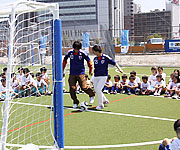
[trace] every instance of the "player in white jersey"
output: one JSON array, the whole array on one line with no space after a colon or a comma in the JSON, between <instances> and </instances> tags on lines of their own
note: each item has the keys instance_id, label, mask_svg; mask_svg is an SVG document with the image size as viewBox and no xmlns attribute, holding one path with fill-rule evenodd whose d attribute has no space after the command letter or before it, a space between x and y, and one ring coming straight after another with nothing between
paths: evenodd
<instances>
[{"instance_id":1,"label":"player in white jersey","mask_svg":"<svg viewBox=\"0 0 180 150\"><path fill-rule=\"evenodd\" d=\"M2 84L0 86L0 98L1 100L5 100L6 96L6 79L4 78L2 79L1 80ZM18 94L14 92L14 91L10 85L10 90L11 98L13 96L18 97Z\"/></svg>"},{"instance_id":2,"label":"player in white jersey","mask_svg":"<svg viewBox=\"0 0 180 150\"><path fill-rule=\"evenodd\" d=\"M163 67L158 67L158 71L161 76L162 76L164 87L166 87L166 73L163 73Z\"/></svg>"},{"instance_id":3,"label":"player in white jersey","mask_svg":"<svg viewBox=\"0 0 180 150\"><path fill-rule=\"evenodd\" d=\"M140 88L141 83L140 78L136 76L136 72L134 71L130 72L130 75L134 75L135 77L135 81L138 85L138 88Z\"/></svg>"},{"instance_id":4,"label":"player in white jersey","mask_svg":"<svg viewBox=\"0 0 180 150\"><path fill-rule=\"evenodd\" d=\"M24 75L22 78L21 85L21 89L22 87L23 92L25 95L26 96L30 96L31 92L31 90L30 92L33 83L32 80L32 76L30 74L30 70L27 68L26 67L23 71Z\"/></svg>"},{"instance_id":5,"label":"player in white jersey","mask_svg":"<svg viewBox=\"0 0 180 150\"><path fill-rule=\"evenodd\" d=\"M164 87L164 82L162 76L163 75L157 75L156 77L157 79L156 83L154 87L155 87L155 91L154 96L160 96L162 94Z\"/></svg>"},{"instance_id":6,"label":"player in white jersey","mask_svg":"<svg viewBox=\"0 0 180 150\"><path fill-rule=\"evenodd\" d=\"M124 74L121 76L122 80L120 82L120 90L122 91L119 91L123 94L128 93L127 87L129 80L127 80L127 75Z\"/></svg>"},{"instance_id":7,"label":"player in white jersey","mask_svg":"<svg viewBox=\"0 0 180 150\"><path fill-rule=\"evenodd\" d=\"M173 80L171 83L170 81L167 87L167 91L165 97L172 97L175 93L175 91L179 81L179 76L174 76ZM175 96L176 96L176 95L175 94Z\"/></svg>"},{"instance_id":8,"label":"player in white jersey","mask_svg":"<svg viewBox=\"0 0 180 150\"><path fill-rule=\"evenodd\" d=\"M127 85L128 93L128 95L135 94L137 94L138 89L138 85L136 81L135 83L135 79L136 79L134 75L132 75L129 77L129 81Z\"/></svg>"},{"instance_id":9,"label":"player in white jersey","mask_svg":"<svg viewBox=\"0 0 180 150\"><path fill-rule=\"evenodd\" d=\"M149 82L151 87L151 92L154 93L155 91L155 87L154 87L156 83L157 79L156 77L157 75L157 68L156 67L152 67L151 70L152 74L149 78Z\"/></svg>"},{"instance_id":10,"label":"player in white jersey","mask_svg":"<svg viewBox=\"0 0 180 150\"><path fill-rule=\"evenodd\" d=\"M18 69L18 75L17 73L16 77L19 81L21 85L22 79L23 75L24 77L23 69L24 68L20 67Z\"/></svg>"},{"instance_id":11,"label":"player in white jersey","mask_svg":"<svg viewBox=\"0 0 180 150\"><path fill-rule=\"evenodd\" d=\"M180 150L180 120L179 118L176 122L175 120L174 126L174 130L176 133L177 137L172 139L169 139L165 138L162 143L159 147L159 150Z\"/></svg>"},{"instance_id":12,"label":"player in white jersey","mask_svg":"<svg viewBox=\"0 0 180 150\"><path fill-rule=\"evenodd\" d=\"M19 80L17 78L15 73L12 73L11 76L11 83L10 84L15 93L19 93L20 87Z\"/></svg>"},{"instance_id":13,"label":"player in white jersey","mask_svg":"<svg viewBox=\"0 0 180 150\"><path fill-rule=\"evenodd\" d=\"M142 81L141 85L140 89L141 88L140 94L145 95L149 95L151 93L150 84L148 81L148 77L147 76L143 76L142 79L143 83Z\"/></svg>"},{"instance_id":14,"label":"player in white jersey","mask_svg":"<svg viewBox=\"0 0 180 150\"><path fill-rule=\"evenodd\" d=\"M36 93L36 96L40 96L44 94L47 95L47 91L48 87L47 83L42 79L42 74L41 73L37 73L36 76L35 84L34 87L33 92ZM44 87L45 85L45 89L44 91Z\"/></svg>"}]
</instances>

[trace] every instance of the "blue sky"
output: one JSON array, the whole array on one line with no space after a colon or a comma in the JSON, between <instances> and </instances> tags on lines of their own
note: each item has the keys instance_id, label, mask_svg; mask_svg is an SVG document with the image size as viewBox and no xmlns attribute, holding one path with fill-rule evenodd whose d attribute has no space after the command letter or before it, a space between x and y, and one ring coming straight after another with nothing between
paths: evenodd
<instances>
[{"instance_id":1,"label":"blue sky","mask_svg":"<svg viewBox=\"0 0 180 150\"><path fill-rule=\"evenodd\" d=\"M141 4L142 8L142 11L146 11L146 12L150 10L156 9L157 8L161 10L164 8L165 8L165 4L166 0L136 0L134 1L140 4ZM16 1L17 0L0 0L0 4L3 4Z\"/></svg>"}]
</instances>

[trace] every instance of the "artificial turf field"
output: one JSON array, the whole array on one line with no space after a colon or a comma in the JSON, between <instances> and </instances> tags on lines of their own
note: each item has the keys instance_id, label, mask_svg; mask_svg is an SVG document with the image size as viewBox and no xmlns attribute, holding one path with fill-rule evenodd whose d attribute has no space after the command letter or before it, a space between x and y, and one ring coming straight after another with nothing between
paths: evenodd
<instances>
[{"instance_id":1,"label":"artificial turf field","mask_svg":"<svg viewBox=\"0 0 180 150\"><path fill-rule=\"evenodd\" d=\"M166 137L168 138L172 138L176 136L173 130L173 120L180 118L180 101L160 97L127 95L125 94L115 94L117 95L106 94L106 96L110 102L102 111L97 111L92 108L87 112L80 112L76 110L68 109L64 110L65 118L64 116L65 128L65 146L89 146L90 149L92 146L115 145L125 144L140 143L148 142L157 141L161 140ZM16 124L16 128L48 119L48 114L45 118L42 114L47 114L51 111L45 107L41 108L41 114L38 113L39 107L29 106L24 105L23 110L29 109L30 112L37 112L33 118L36 119L30 119L25 122L20 124ZM116 148L103 148L110 150L154 150L158 149L158 143L153 145L149 145L132 147ZM44 105L51 105L51 96L46 97L42 97L41 99L37 99L33 100L35 97L25 98L20 102L27 103L32 102L32 103ZM140 77L145 74L147 75L151 75L150 67L124 67L123 70L128 76L130 71L135 70L139 74L143 74L138 76ZM50 138L45 140L42 137L40 141L35 135L32 139L27 138L26 142L27 144L31 140L34 144L47 145L47 140L52 141L51 135L47 137ZM41 135L51 133L48 129L49 122L44 122L44 126L37 125L37 129L33 132L41 132ZM64 106L67 108L72 108L72 101L69 94L64 94ZM84 94L79 94L78 97L80 101L89 101L88 95ZM164 72L169 76L175 68L164 68ZM115 68L110 68L109 73L112 77L112 81L114 75L118 74L115 70ZM21 133L25 132L32 127L28 127L20 129ZM21 118L15 118L17 122L21 119L28 114L22 114ZM67 84L68 75L66 75L66 89L68 89L68 82ZM42 133L41 130L43 128L47 128L46 133ZM97 99L95 99L95 103L91 106L93 107L97 105ZM13 106L18 108L18 104ZM164 120L160 119L162 118L167 118ZM23 134L22 138L26 137ZM151 117L153 118L147 118L147 116ZM32 126L35 128L36 124ZM167 77L167 81L170 79ZM94 150L98 150L96 147ZM14 118L13 114L11 117ZM139 115L141 116L134 116ZM152 117L159 117L155 118Z\"/></svg>"}]
</instances>

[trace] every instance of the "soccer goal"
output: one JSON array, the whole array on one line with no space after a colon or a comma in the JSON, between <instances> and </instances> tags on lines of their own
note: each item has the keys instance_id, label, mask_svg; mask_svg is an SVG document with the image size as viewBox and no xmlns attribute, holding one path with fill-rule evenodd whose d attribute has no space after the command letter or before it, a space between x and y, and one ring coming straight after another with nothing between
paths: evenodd
<instances>
[{"instance_id":1,"label":"soccer goal","mask_svg":"<svg viewBox=\"0 0 180 150\"><path fill-rule=\"evenodd\" d=\"M59 20L59 6L55 3L42 3L31 1L18 1L18 2L4 6L0 5L0 68L4 68L7 67L7 73L1 77L1 84L0 82L1 89L0 93L1 121L0 119L1 132L0 149L5 150L20 149L18 150L33 149L63 149L64 147L63 100L62 77L63 79L62 68L61 20Z\"/></svg>"}]
</instances>

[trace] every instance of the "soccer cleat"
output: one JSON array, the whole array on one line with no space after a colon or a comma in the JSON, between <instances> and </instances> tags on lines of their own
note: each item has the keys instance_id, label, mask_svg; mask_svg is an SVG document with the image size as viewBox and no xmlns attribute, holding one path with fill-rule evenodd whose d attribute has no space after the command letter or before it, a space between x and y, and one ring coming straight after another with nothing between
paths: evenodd
<instances>
[{"instance_id":1,"label":"soccer cleat","mask_svg":"<svg viewBox=\"0 0 180 150\"><path fill-rule=\"evenodd\" d=\"M157 96L157 92L156 93L155 91L154 96Z\"/></svg>"},{"instance_id":2,"label":"soccer cleat","mask_svg":"<svg viewBox=\"0 0 180 150\"><path fill-rule=\"evenodd\" d=\"M106 100L102 103L104 104L108 104L109 102L109 100Z\"/></svg>"},{"instance_id":3,"label":"soccer cleat","mask_svg":"<svg viewBox=\"0 0 180 150\"><path fill-rule=\"evenodd\" d=\"M128 92L128 95L131 95L131 92Z\"/></svg>"},{"instance_id":4,"label":"soccer cleat","mask_svg":"<svg viewBox=\"0 0 180 150\"><path fill-rule=\"evenodd\" d=\"M89 104L90 102L90 104L94 103L95 96L91 97L90 98Z\"/></svg>"},{"instance_id":5,"label":"soccer cleat","mask_svg":"<svg viewBox=\"0 0 180 150\"><path fill-rule=\"evenodd\" d=\"M108 90L104 90L103 93L108 94Z\"/></svg>"},{"instance_id":6,"label":"soccer cleat","mask_svg":"<svg viewBox=\"0 0 180 150\"><path fill-rule=\"evenodd\" d=\"M73 106L73 110L74 109L78 108L78 104L74 104Z\"/></svg>"},{"instance_id":7,"label":"soccer cleat","mask_svg":"<svg viewBox=\"0 0 180 150\"><path fill-rule=\"evenodd\" d=\"M97 106L96 108L97 110L104 109L104 106L100 105L102 106Z\"/></svg>"},{"instance_id":8,"label":"soccer cleat","mask_svg":"<svg viewBox=\"0 0 180 150\"><path fill-rule=\"evenodd\" d=\"M173 97L172 95L172 99L177 99L178 97L178 95L176 93Z\"/></svg>"}]
</instances>

